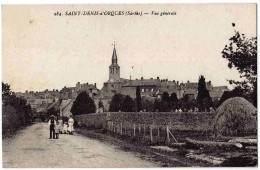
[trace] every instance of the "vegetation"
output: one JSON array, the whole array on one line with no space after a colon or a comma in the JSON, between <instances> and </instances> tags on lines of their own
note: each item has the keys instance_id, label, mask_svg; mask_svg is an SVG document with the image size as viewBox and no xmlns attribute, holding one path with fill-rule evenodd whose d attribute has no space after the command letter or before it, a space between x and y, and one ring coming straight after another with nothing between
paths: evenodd
<instances>
[{"instance_id":1,"label":"vegetation","mask_svg":"<svg viewBox=\"0 0 260 170\"><path fill-rule=\"evenodd\" d=\"M116 93L112 98L111 102L110 103L109 111L112 112L116 112L121 111L121 107L123 102L124 96L121 94Z\"/></svg>"},{"instance_id":2,"label":"vegetation","mask_svg":"<svg viewBox=\"0 0 260 170\"><path fill-rule=\"evenodd\" d=\"M206 83L205 79L203 75L202 74L199 78L198 87L198 91L197 102L199 110L202 111L208 110L210 109L208 108L212 106L212 101L210 97L209 93L206 87Z\"/></svg>"},{"instance_id":3,"label":"vegetation","mask_svg":"<svg viewBox=\"0 0 260 170\"><path fill-rule=\"evenodd\" d=\"M18 130L18 129L27 125L30 124L32 115L33 112L31 107L27 102L25 99L16 97L11 91L10 89L10 85L6 84L2 82L2 101L3 99L2 106L2 131L3 137L7 136Z\"/></svg>"},{"instance_id":4,"label":"vegetation","mask_svg":"<svg viewBox=\"0 0 260 170\"><path fill-rule=\"evenodd\" d=\"M95 113L96 109L96 108L95 104L93 100L88 94L89 93L84 92L81 92L77 97L75 101L74 100L73 104L71 108L71 112L73 115L77 115L86 114Z\"/></svg>"},{"instance_id":5,"label":"vegetation","mask_svg":"<svg viewBox=\"0 0 260 170\"><path fill-rule=\"evenodd\" d=\"M139 85L136 89L136 99L137 107L137 111L138 111L142 110L142 106L141 97L140 89Z\"/></svg>"},{"instance_id":6,"label":"vegetation","mask_svg":"<svg viewBox=\"0 0 260 170\"><path fill-rule=\"evenodd\" d=\"M124 97L123 102L121 106L121 111L126 112L132 112L136 110L135 107L135 103L133 99L128 95Z\"/></svg>"},{"instance_id":7,"label":"vegetation","mask_svg":"<svg viewBox=\"0 0 260 170\"><path fill-rule=\"evenodd\" d=\"M257 107L257 37L255 37L247 38L244 34L240 34L239 32L235 30L235 34L229 39L229 45L226 45L222 52L222 57L228 60L228 66L230 69L234 67L239 71L240 75L241 81L229 80L229 83L240 87L244 92L245 93L247 93L249 97L249 101L256 107ZM235 27L235 23L232 23L232 26Z\"/></svg>"},{"instance_id":8,"label":"vegetation","mask_svg":"<svg viewBox=\"0 0 260 170\"><path fill-rule=\"evenodd\" d=\"M132 112L136 111L136 103L134 101L129 95L125 96L121 94L117 94L117 92L113 97L110 103L110 106L109 111L114 112L122 111L125 112Z\"/></svg>"}]
</instances>

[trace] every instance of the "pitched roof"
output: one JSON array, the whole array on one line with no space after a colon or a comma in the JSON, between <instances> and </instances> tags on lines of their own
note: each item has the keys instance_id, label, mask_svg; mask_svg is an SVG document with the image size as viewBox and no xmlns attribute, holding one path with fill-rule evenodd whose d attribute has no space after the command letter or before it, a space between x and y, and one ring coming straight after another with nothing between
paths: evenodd
<instances>
[{"instance_id":1,"label":"pitched roof","mask_svg":"<svg viewBox=\"0 0 260 170\"><path fill-rule=\"evenodd\" d=\"M223 91L228 90L228 87L226 86L216 86L212 88L214 89L212 90L216 91L220 91L225 90Z\"/></svg>"},{"instance_id":2,"label":"pitched roof","mask_svg":"<svg viewBox=\"0 0 260 170\"><path fill-rule=\"evenodd\" d=\"M160 85L160 80L154 79L144 79L138 80L139 79L135 80L129 80L126 84L125 83L122 87L141 86L153 86Z\"/></svg>"},{"instance_id":3,"label":"pitched roof","mask_svg":"<svg viewBox=\"0 0 260 170\"><path fill-rule=\"evenodd\" d=\"M210 91L212 92L208 92L210 93L210 97L213 98L221 98L224 92L225 91Z\"/></svg>"}]
</instances>

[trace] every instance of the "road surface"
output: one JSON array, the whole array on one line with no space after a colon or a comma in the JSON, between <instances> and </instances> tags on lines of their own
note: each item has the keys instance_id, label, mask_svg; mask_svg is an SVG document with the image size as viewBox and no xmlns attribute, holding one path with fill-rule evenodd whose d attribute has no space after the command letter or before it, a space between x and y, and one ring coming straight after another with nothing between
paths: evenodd
<instances>
[{"instance_id":1,"label":"road surface","mask_svg":"<svg viewBox=\"0 0 260 170\"><path fill-rule=\"evenodd\" d=\"M142 160L130 152L125 152L118 149L114 146L76 134L72 135L61 134L59 139L49 139L48 123L37 123L22 130L12 139L3 140L3 167L6 168L77 168L103 168L107 167L111 168L128 167L156 167L156 164Z\"/></svg>"}]
</instances>

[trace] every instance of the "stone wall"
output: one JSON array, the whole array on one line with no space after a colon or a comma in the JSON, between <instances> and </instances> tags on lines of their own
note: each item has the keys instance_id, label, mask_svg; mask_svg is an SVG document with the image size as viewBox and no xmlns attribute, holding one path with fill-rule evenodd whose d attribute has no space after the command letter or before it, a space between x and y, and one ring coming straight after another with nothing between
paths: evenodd
<instances>
[{"instance_id":1,"label":"stone wall","mask_svg":"<svg viewBox=\"0 0 260 170\"><path fill-rule=\"evenodd\" d=\"M106 113L102 113L90 114L80 115L74 116L75 120L88 127L102 128L107 129L108 127L108 122L113 122L114 126L118 126L123 125L125 129L130 129L134 126L142 125L151 126L149 125L156 126L164 126L168 125L171 129L178 130L200 131L204 131L208 126L211 122L215 116L215 113L211 113L207 112L207 113L202 112L196 113L184 112L180 113L164 112L140 112L142 113L136 112L119 112L121 113L115 112L110 112Z\"/></svg>"}]
</instances>

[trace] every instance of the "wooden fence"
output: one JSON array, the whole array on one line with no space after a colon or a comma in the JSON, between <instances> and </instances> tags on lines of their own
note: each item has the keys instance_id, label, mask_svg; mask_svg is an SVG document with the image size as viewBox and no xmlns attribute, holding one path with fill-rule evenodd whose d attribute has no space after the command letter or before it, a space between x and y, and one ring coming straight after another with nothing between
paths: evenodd
<instances>
[{"instance_id":1,"label":"wooden fence","mask_svg":"<svg viewBox=\"0 0 260 170\"><path fill-rule=\"evenodd\" d=\"M207 129L210 130L209 126L215 115L214 113L186 113L158 112L154 113L148 112L138 113L128 112L130 113L120 112L110 112L106 113L102 113L81 115L75 116L75 120L80 123L87 127L91 127L97 129L105 129L111 133L134 138L138 140L143 140L151 142L160 142L177 143L182 140L186 137L191 137L191 135L201 135L201 132ZM182 133L185 131L187 133Z\"/></svg>"}]
</instances>

